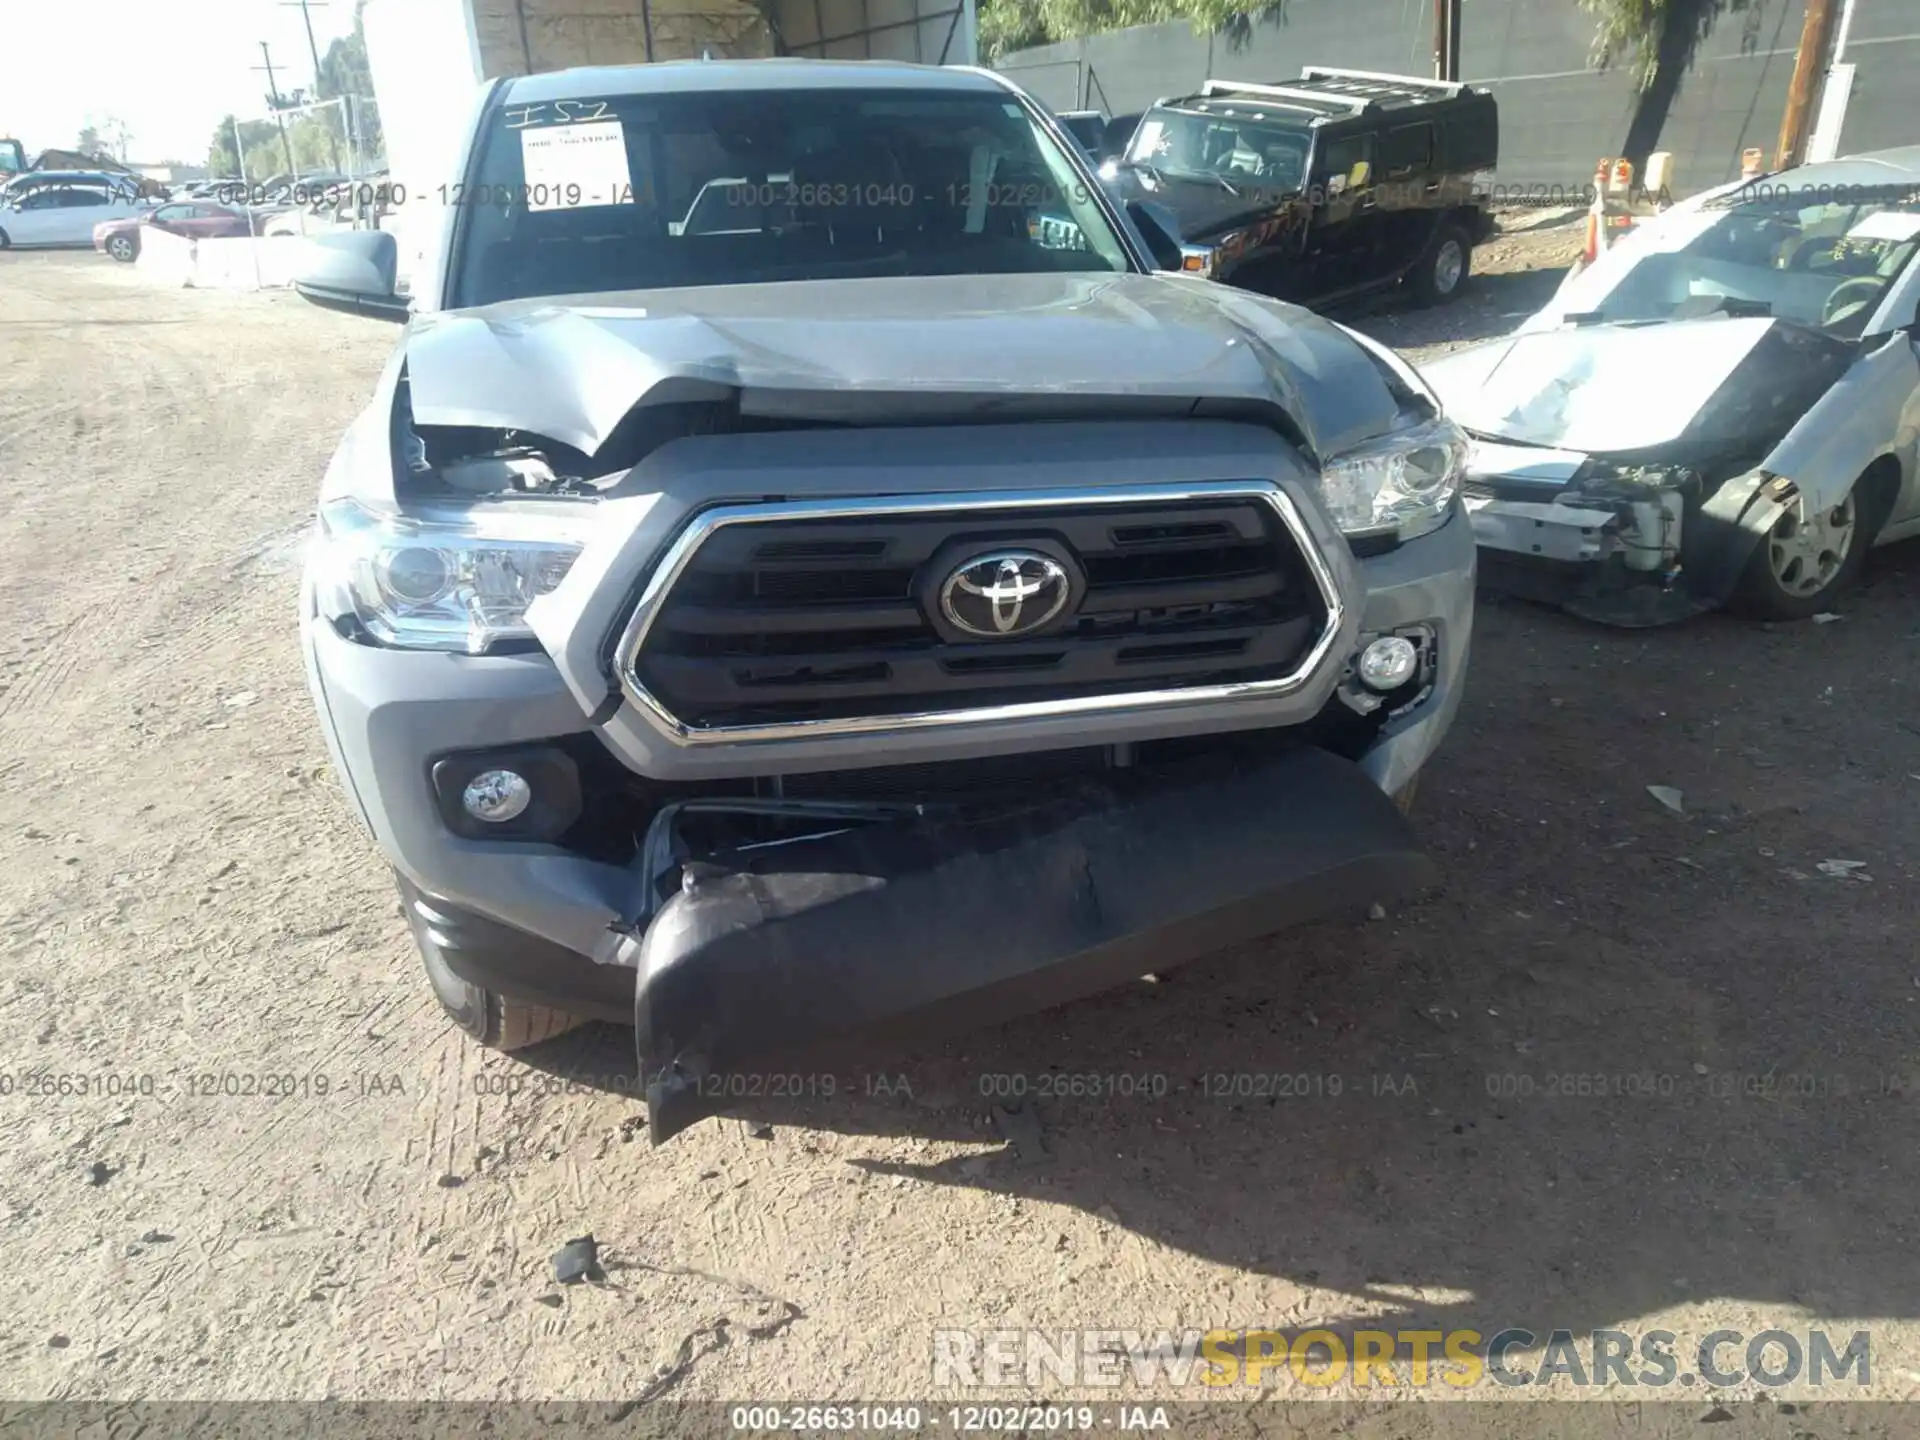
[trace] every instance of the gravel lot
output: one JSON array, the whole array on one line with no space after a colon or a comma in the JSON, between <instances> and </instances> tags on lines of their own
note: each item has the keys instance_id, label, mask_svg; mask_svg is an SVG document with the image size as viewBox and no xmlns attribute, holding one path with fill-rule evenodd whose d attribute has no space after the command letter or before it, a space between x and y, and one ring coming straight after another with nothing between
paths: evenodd
<instances>
[{"instance_id":1,"label":"gravel lot","mask_svg":"<svg viewBox=\"0 0 1920 1440\"><path fill-rule=\"evenodd\" d=\"M274 296L152 290L135 271L83 255L0 256L0 745L8 817L0 825L0 1342L5 1398L871 1398L928 1395L935 1327L1469 1326L1475 1329L1872 1330L1871 1394L1902 1399L1920 1389L1915 845L1920 814L1920 548L1879 551L1838 624L1762 629L1715 617L1664 632L1613 633L1513 601L1483 607L1467 704L1417 813L1448 877L1443 893L1380 921L1332 923L921 1056L847 1056L835 1097L771 1103L648 1149L622 1035L594 1028L519 1061L483 1055L440 1021L376 854L348 815L310 718L293 632L296 552L323 464L394 340L391 329ZM1564 233L1497 242L1457 307L1366 322L1394 344L1429 348L1500 331L1550 293ZM1165 1076L1164 1094L1051 1099L996 1113L990 1076ZM586 1231L601 1241L606 1284L555 1287L549 1254ZM1304 1076L1292 1098L1208 1098L1202 1073ZM1684 817L1649 798L1649 784L1684 791ZM1852 879L1821 873L1826 859L1865 861Z\"/></svg>"}]
</instances>

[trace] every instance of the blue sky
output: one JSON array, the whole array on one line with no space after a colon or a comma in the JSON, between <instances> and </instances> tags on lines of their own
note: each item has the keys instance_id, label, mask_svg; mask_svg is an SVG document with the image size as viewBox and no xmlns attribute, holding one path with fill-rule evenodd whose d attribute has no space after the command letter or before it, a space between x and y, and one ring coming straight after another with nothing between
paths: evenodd
<instances>
[{"instance_id":1,"label":"blue sky","mask_svg":"<svg viewBox=\"0 0 1920 1440\"><path fill-rule=\"evenodd\" d=\"M311 86L313 69L300 10L271 0L80 0L79 4L5 3L6 74L0 82L0 134L19 138L29 155L48 146L71 147L88 119L118 115L131 131L130 160L152 164L168 159L204 164L211 133L226 112L253 119L265 113L266 76L248 67L261 64L259 41L268 40L281 90ZM331 39L351 29L354 0L335 0L312 9L315 38L323 56Z\"/></svg>"}]
</instances>

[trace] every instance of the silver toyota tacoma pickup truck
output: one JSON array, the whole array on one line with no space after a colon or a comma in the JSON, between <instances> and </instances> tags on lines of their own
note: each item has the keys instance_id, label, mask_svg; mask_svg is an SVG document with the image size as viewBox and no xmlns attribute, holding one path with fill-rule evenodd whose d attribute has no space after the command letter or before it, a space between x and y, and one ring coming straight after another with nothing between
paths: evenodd
<instances>
[{"instance_id":1,"label":"silver toyota tacoma pickup truck","mask_svg":"<svg viewBox=\"0 0 1920 1440\"><path fill-rule=\"evenodd\" d=\"M1475 548L1456 493L1466 444L1419 377L1385 349L1311 313L1181 273L1179 244L1149 207L1117 205L1049 114L1001 76L971 69L770 59L583 69L496 81L483 92L401 300L394 236L373 230L316 239L299 290L318 304L406 318L402 341L327 470L300 605L310 689L345 788L392 868L432 986L452 1018L481 1043L512 1050L594 1017L632 1023L655 1141L727 1106L739 1076L876 1035L891 1047L1062 1002L1240 941L1430 884L1434 871L1403 815L1416 778L1455 715L1468 654Z\"/></svg>"}]
</instances>

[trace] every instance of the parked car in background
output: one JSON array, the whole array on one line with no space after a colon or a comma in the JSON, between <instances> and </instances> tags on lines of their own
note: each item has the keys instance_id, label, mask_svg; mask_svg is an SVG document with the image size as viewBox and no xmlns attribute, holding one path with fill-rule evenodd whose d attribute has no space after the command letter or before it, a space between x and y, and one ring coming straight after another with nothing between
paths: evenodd
<instances>
[{"instance_id":1,"label":"parked car in background","mask_svg":"<svg viewBox=\"0 0 1920 1440\"><path fill-rule=\"evenodd\" d=\"M1057 118L1062 126L1090 157L1098 160L1105 143L1106 117L1100 110L1057 111Z\"/></svg>"},{"instance_id":2,"label":"parked car in background","mask_svg":"<svg viewBox=\"0 0 1920 1440\"><path fill-rule=\"evenodd\" d=\"M1269 85L1209 79L1198 94L1158 102L1142 116L1124 155L1102 171L1127 199L1153 201L1178 218L1191 268L1223 281L1299 303L1328 304L1403 285L1420 304L1453 297L1471 270L1471 252L1494 228L1487 202L1498 153L1498 112L1492 94L1461 84L1308 65L1298 81Z\"/></svg>"},{"instance_id":3,"label":"parked car in background","mask_svg":"<svg viewBox=\"0 0 1920 1440\"><path fill-rule=\"evenodd\" d=\"M263 219L257 214L250 223L248 215L232 208L205 201L172 201L141 214L110 219L96 226L93 233L94 248L123 263L135 260L140 252L142 232L150 227L188 238L227 238L258 233Z\"/></svg>"},{"instance_id":4,"label":"parked car in background","mask_svg":"<svg viewBox=\"0 0 1920 1440\"><path fill-rule=\"evenodd\" d=\"M1105 123L1102 141L1098 154L1103 164L1116 163L1125 156L1144 113L1134 112L1109 118Z\"/></svg>"},{"instance_id":5,"label":"parked car in background","mask_svg":"<svg viewBox=\"0 0 1920 1440\"><path fill-rule=\"evenodd\" d=\"M0 248L17 247L86 246L92 242L95 227L104 221L140 216L152 203L140 198L135 190L106 176L85 173L39 172L19 177L0 193Z\"/></svg>"},{"instance_id":6,"label":"parked car in background","mask_svg":"<svg viewBox=\"0 0 1920 1440\"><path fill-rule=\"evenodd\" d=\"M132 184L124 174L108 171L76 169L45 169L27 171L0 177L0 197L15 196L40 187L80 183L99 186L131 200L146 199L139 186Z\"/></svg>"},{"instance_id":7,"label":"parked car in background","mask_svg":"<svg viewBox=\"0 0 1920 1440\"><path fill-rule=\"evenodd\" d=\"M1510 337L1455 352L1426 367L1426 375L1475 439L1466 486L1485 574L1597 620L1629 625L1668 622L1729 601L1766 619L1804 618L1826 609L1859 572L1868 547L1920 533L1920 480L1915 480L1920 398L1920 146L1801 167L1690 199L1634 227Z\"/></svg>"},{"instance_id":8,"label":"parked car in background","mask_svg":"<svg viewBox=\"0 0 1920 1440\"><path fill-rule=\"evenodd\" d=\"M1141 117L1139 112L1111 118L1096 108L1056 112L1056 118L1089 157L1098 165L1117 160L1124 155L1128 144Z\"/></svg>"},{"instance_id":9,"label":"parked car in background","mask_svg":"<svg viewBox=\"0 0 1920 1440\"><path fill-rule=\"evenodd\" d=\"M391 209L392 188L389 175L383 171L357 179L342 177L326 180L310 177L288 188L294 202L277 207L277 212L262 225L261 233L269 238L323 233L344 228L375 226Z\"/></svg>"}]
</instances>

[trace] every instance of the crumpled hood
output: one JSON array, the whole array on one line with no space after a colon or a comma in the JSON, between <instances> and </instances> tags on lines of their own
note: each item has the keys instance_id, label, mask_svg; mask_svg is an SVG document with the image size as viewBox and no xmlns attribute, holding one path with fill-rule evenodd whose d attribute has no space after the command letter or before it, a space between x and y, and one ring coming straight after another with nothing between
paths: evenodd
<instances>
[{"instance_id":1,"label":"crumpled hood","mask_svg":"<svg viewBox=\"0 0 1920 1440\"><path fill-rule=\"evenodd\" d=\"M1592 453L1635 452L1685 439L1705 444L1753 439L1790 424L1844 368L1850 347L1815 331L1767 317L1713 317L1635 325L1588 325L1521 334L1456 351L1421 368L1452 418L1475 433L1517 443Z\"/></svg>"},{"instance_id":2,"label":"crumpled hood","mask_svg":"<svg viewBox=\"0 0 1920 1440\"><path fill-rule=\"evenodd\" d=\"M1161 205L1178 219L1183 240L1194 243L1212 243L1227 233L1272 215L1279 205L1280 189L1273 182L1248 179L1230 190L1216 181L1167 174L1158 179L1133 167L1121 166L1108 186L1122 201L1135 200Z\"/></svg>"},{"instance_id":3,"label":"crumpled hood","mask_svg":"<svg viewBox=\"0 0 1920 1440\"><path fill-rule=\"evenodd\" d=\"M803 415L811 398L823 418L885 416L888 397L963 400L943 407L957 416L991 419L995 402L1050 397L1156 402L1224 402L1276 407L1289 415L1318 457L1336 453L1390 428L1401 406L1381 368L1343 329L1301 309L1200 280L1142 275L1042 274L864 279L680 289L514 302L417 317L405 341L412 415L421 424L502 427L531 431L592 454L634 405L740 394L743 409Z\"/></svg>"}]
</instances>

